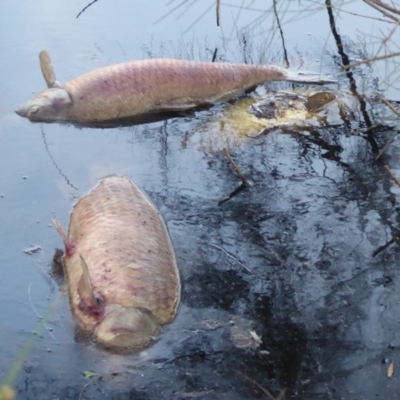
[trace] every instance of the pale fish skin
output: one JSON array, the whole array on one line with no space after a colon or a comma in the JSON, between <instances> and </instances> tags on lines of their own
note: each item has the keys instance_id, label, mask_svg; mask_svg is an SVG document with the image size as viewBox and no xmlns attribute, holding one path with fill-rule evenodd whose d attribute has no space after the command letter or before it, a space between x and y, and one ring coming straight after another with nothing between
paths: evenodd
<instances>
[{"instance_id":1,"label":"pale fish skin","mask_svg":"<svg viewBox=\"0 0 400 400\"><path fill-rule=\"evenodd\" d=\"M276 66L268 65L254 65L211 62L188 61L173 59L148 59L123 63L94 70L62 85L55 80L55 75L47 52L43 51L40 56L42 71L49 88L39 93L32 99L17 109L16 113L35 122L62 122L93 125L126 119L150 113L177 112L216 103L246 92L267 81L284 80L288 77L288 72Z\"/></svg>"},{"instance_id":2,"label":"pale fish skin","mask_svg":"<svg viewBox=\"0 0 400 400\"><path fill-rule=\"evenodd\" d=\"M60 224L56 219L54 222L65 243L65 254L63 260L71 310L80 328L92 334L97 342L109 348L127 348L136 350L147 346L154 337L161 326L172 321L179 307L181 285L174 250L165 224L160 214L142 191L128 178L117 176L106 177L88 194L78 201L72 212L67 237L63 232Z\"/></svg>"}]
</instances>

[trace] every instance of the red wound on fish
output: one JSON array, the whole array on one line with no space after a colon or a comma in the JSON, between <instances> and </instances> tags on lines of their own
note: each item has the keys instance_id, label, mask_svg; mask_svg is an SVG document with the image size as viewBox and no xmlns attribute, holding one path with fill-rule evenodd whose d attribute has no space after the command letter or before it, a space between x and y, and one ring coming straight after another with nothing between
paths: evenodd
<instances>
[{"instance_id":1,"label":"red wound on fish","mask_svg":"<svg viewBox=\"0 0 400 400\"><path fill-rule=\"evenodd\" d=\"M79 309L86 314L98 319L103 316L104 312L104 309L103 302L100 302L95 304L94 305L92 301L87 301L87 299L81 298L81 299L78 306Z\"/></svg>"},{"instance_id":2,"label":"red wound on fish","mask_svg":"<svg viewBox=\"0 0 400 400\"><path fill-rule=\"evenodd\" d=\"M75 252L75 245L74 245L69 242L63 244L65 244L65 256L67 257L71 257Z\"/></svg>"}]
</instances>

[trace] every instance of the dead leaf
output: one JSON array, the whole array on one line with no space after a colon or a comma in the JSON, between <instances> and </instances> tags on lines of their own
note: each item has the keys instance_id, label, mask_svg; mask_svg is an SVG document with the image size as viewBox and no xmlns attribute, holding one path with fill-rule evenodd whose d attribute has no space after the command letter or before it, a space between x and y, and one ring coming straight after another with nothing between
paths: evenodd
<instances>
[{"instance_id":1,"label":"dead leaf","mask_svg":"<svg viewBox=\"0 0 400 400\"><path fill-rule=\"evenodd\" d=\"M39 245L35 246L32 246L23 250L23 252L29 255L31 255L40 251L41 251L41 246L37 246Z\"/></svg>"},{"instance_id":2,"label":"dead leaf","mask_svg":"<svg viewBox=\"0 0 400 400\"><path fill-rule=\"evenodd\" d=\"M390 378L393 376L394 372L394 363L393 361L389 364L387 372L387 377Z\"/></svg>"},{"instance_id":3,"label":"dead leaf","mask_svg":"<svg viewBox=\"0 0 400 400\"><path fill-rule=\"evenodd\" d=\"M261 344L262 342L261 338L258 335L255 331L250 330L250 334L252 338L257 344Z\"/></svg>"},{"instance_id":4,"label":"dead leaf","mask_svg":"<svg viewBox=\"0 0 400 400\"><path fill-rule=\"evenodd\" d=\"M95 376L97 376L97 374L91 371L84 371L84 377L87 379L89 379Z\"/></svg>"},{"instance_id":5,"label":"dead leaf","mask_svg":"<svg viewBox=\"0 0 400 400\"><path fill-rule=\"evenodd\" d=\"M15 392L10 386L6 385L2 385L4 386L0 386L0 400L10 400L14 399L15 395Z\"/></svg>"}]
</instances>

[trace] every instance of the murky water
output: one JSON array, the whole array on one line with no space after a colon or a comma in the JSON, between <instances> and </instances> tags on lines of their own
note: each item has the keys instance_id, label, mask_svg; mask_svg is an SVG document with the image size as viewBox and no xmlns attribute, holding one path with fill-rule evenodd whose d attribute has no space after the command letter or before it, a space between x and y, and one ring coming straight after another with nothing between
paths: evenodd
<instances>
[{"instance_id":1,"label":"murky water","mask_svg":"<svg viewBox=\"0 0 400 400\"><path fill-rule=\"evenodd\" d=\"M351 121L343 126L290 134L279 131L237 141L235 127L227 127L222 136L219 122L228 106L222 105L190 117L140 126L102 130L30 123L14 114L12 110L45 87L37 57L42 48L50 52L59 82L63 82L97 67L128 60L157 56L210 60L216 47L219 60L284 63L285 48L291 70L309 69L339 76L340 89L350 93L349 77L339 71L342 58L332 37L326 8L313 2L278 2L277 9L283 33L283 41L272 9L267 12L263 0L220 4L221 29L216 27L214 0L176 3L159 0L147 3L98 1L76 20L76 15L87 3L80 1L1 1L0 8L1 53L0 75L0 263L3 273L0 307L1 375L5 374L35 331L40 332L15 383L18 399L149 399L170 398L235 399L268 398L258 384L276 396L286 387L286 399L356 399L395 398L400 389L397 371L399 340L399 289L398 189L383 166L388 165L400 178L397 138L378 163L374 158L397 128L397 119L370 97L378 87L391 101L400 99L387 63L358 68L354 73L358 92L368 98L366 104L358 102ZM168 223L183 280L183 300L176 320L164 329L151 347L135 355L113 355L75 334L75 327L60 280L51 275L53 251L62 244L50 220L56 215L66 226L74 201L111 172L129 176L148 193ZM356 60L379 46L370 35L390 31L387 23L363 18L335 9L336 24L348 56ZM233 156L253 186L219 206L219 202L241 183L221 150L228 141ZM339 6L347 11L368 16L382 17L359 0ZM360 131L376 123L386 125L367 136ZM28 256L24 250L40 245L40 251ZM392 378L386 376L391 361L396 369ZM90 381L84 377L84 370L98 374ZM56 300L56 311L47 315ZM44 329L41 317L48 319Z\"/></svg>"}]
</instances>

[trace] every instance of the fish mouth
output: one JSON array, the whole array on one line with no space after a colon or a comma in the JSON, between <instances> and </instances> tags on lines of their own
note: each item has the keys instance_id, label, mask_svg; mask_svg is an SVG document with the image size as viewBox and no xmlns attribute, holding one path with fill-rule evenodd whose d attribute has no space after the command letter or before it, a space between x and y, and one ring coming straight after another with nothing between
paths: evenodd
<instances>
[{"instance_id":1,"label":"fish mouth","mask_svg":"<svg viewBox=\"0 0 400 400\"><path fill-rule=\"evenodd\" d=\"M105 313L104 317L95 329L94 334L96 340L103 345L107 347L128 348L141 348L147 345L158 331L159 324L155 316L149 310L141 308L125 307L113 304L106 307Z\"/></svg>"},{"instance_id":2,"label":"fish mouth","mask_svg":"<svg viewBox=\"0 0 400 400\"><path fill-rule=\"evenodd\" d=\"M24 105L22 105L16 109L15 112L18 115L22 117L27 117L28 115L28 111L26 106Z\"/></svg>"}]
</instances>

